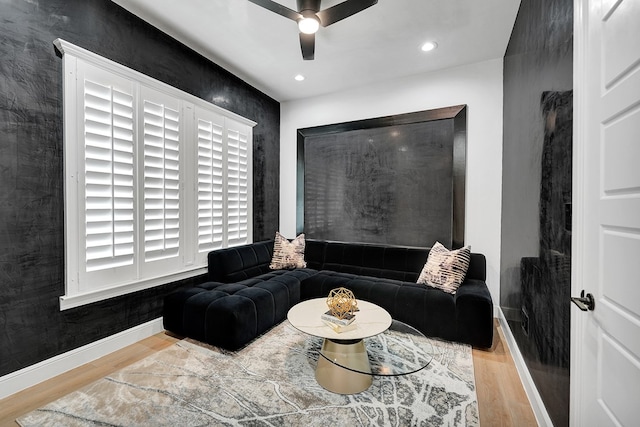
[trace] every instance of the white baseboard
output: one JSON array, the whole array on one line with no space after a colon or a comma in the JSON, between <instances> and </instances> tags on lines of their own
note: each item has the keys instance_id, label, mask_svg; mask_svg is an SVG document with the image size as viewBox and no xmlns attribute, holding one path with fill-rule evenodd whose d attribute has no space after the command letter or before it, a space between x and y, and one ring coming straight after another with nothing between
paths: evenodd
<instances>
[{"instance_id":1,"label":"white baseboard","mask_svg":"<svg viewBox=\"0 0 640 427\"><path fill-rule=\"evenodd\" d=\"M164 330L161 317L143 324L102 339L22 369L0 377L0 400L13 394L87 363L130 345Z\"/></svg>"},{"instance_id":2,"label":"white baseboard","mask_svg":"<svg viewBox=\"0 0 640 427\"><path fill-rule=\"evenodd\" d=\"M553 424L535 384L526 365L525 361L502 311L499 306L494 306L494 312L499 321L509 349L513 359L525 391L530 403L538 425L542 427L553 427Z\"/></svg>"}]
</instances>

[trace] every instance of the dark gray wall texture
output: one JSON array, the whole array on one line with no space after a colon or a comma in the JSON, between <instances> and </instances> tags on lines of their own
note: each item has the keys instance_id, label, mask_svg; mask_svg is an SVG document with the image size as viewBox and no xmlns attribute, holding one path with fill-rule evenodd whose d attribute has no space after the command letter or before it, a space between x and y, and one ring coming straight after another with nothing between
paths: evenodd
<instances>
[{"instance_id":1,"label":"dark gray wall texture","mask_svg":"<svg viewBox=\"0 0 640 427\"><path fill-rule=\"evenodd\" d=\"M38 2L7 0L0 3L0 376L162 316L162 297L177 287L191 285L205 279L200 277L61 312L58 297L64 294L63 173L62 60L56 56L52 41L61 38L257 122L254 132L254 240L270 239L278 227L279 193L279 103L108 0L42 0Z\"/></svg>"},{"instance_id":2,"label":"dark gray wall texture","mask_svg":"<svg viewBox=\"0 0 640 427\"><path fill-rule=\"evenodd\" d=\"M314 239L430 247L437 241L450 248L452 244L453 214L453 151L454 119L448 119L375 128L353 130L305 138L305 235Z\"/></svg>"},{"instance_id":3,"label":"dark gray wall texture","mask_svg":"<svg viewBox=\"0 0 640 427\"><path fill-rule=\"evenodd\" d=\"M504 60L504 121L501 267L501 306L554 425L559 426L568 425L569 411L569 376L571 224L572 84L573 0L528 0L521 4Z\"/></svg>"}]
</instances>

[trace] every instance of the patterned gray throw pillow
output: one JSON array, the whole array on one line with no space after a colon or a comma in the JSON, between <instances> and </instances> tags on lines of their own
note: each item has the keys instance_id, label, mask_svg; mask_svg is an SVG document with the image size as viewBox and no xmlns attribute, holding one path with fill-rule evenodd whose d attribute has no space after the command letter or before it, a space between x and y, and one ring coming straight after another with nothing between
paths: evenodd
<instances>
[{"instance_id":1,"label":"patterned gray throw pillow","mask_svg":"<svg viewBox=\"0 0 640 427\"><path fill-rule=\"evenodd\" d=\"M460 249L448 251L441 243L436 242L431 249L426 262L417 281L418 284L425 284L442 290L449 293L455 294L458 288L464 279L470 262L470 246L466 246Z\"/></svg>"},{"instance_id":2,"label":"patterned gray throw pillow","mask_svg":"<svg viewBox=\"0 0 640 427\"><path fill-rule=\"evenodd\" d=\"M305 243L305 237L303 232L290 242L278 232L276 232L272 260L268 268L275 270L290 268L306 268L306 263L304 259Z\"/></svg>"}]
</instances>

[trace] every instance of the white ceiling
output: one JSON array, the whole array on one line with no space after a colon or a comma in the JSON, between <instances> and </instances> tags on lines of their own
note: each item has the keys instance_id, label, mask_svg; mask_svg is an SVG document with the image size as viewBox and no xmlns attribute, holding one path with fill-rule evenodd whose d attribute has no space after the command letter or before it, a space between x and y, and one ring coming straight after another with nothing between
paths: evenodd
<instances>
[{"instance_id":1,"label":"white ceiling","mask_svg":"<svg viewBox=\"0 0 640 427\"><path fill-rule=\"evenodd\" d=\"M297 23L244 0L112 0L123 7L279 101L298 99L334 92L361 85L503 57L521 0L379 0L378 4L333 25L320 29L316 35L315 61L304 61L300 53ZM436 40L439 48L429 53L422 52L419 47L427 40ZM276 0L281 4L295 10L296 0ZM322 9L335 5L343 0L323 0ZM294 80L295 74L303 74L306 78L302 83Z\"/></svg>"}]
</instances>

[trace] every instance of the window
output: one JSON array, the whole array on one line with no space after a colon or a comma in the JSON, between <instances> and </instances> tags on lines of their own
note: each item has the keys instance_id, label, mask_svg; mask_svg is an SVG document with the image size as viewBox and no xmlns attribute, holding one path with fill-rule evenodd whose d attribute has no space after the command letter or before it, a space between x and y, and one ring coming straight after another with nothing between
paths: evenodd
<instances>
[{"instance_id":1,"label":"window","mask_svg":"<svg viewBox=\"0 0 640 427\"><path fill-rule=\"evenodd\" d=\"M61 310L205 273L208 251L251 242L251 154L252 128L255 123L59 39L54 43L63 54L65 133L65 211L66 293L60 298Z\"/></svg>"}]
</instances>

